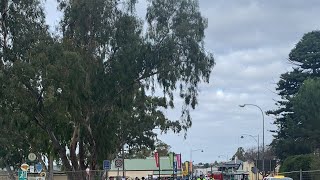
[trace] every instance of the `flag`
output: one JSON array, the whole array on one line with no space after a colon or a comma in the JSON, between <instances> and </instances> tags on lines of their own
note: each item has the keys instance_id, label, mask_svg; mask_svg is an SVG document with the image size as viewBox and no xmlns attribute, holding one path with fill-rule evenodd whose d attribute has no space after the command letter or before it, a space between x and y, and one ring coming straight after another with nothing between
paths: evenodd
<instances>
[{"instance_id":1,"label":"flag","mask_svg":"<svg viewBox=\"0 0 320 180\"><path fill-rule=\"evenodd\" d=\"M185 163L185 169L187 175L189 172L189 162L187 160Z\"/></svg>"},{"instance_id":2,"label":"flag","mask_svg":"<svg viewBox=\"0 0 320 180\"><path fill-rule=\"evenodd\" d=\"M181 169L181 154L177 154L176 156L177 166L178 169Z\"/></svg>"},{"instance_id":3,"label":"flag","mask_svg":"<svg viewBox=\"0 0 320 180\"><path fill-rule=\"evenodd\" d=\"M157 152L156 151L154 155L155 157L156 167L159 167L159 153Z\"/></svg>"}]
</instances>

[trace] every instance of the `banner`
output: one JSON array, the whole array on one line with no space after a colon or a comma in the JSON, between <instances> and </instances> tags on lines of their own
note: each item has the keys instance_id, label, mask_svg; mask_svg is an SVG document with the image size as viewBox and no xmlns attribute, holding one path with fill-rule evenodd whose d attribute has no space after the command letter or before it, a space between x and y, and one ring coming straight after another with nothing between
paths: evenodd
<instances>
[{"instance_id":1,"label":"banner","mask_svg":"<svg viewBox=\"0 0 320 180\"><path fill-rule=\"evenodd\" d=\"M155 157L156 167L159 167L159 153L157 152L156 151L154 155Z\"/></svg>"},{"instance_id":2,"label":"banner","mask_svg":"<svg viewBox=\"0 0 320 180\"><path fill-rule=\"evenodd\" d=\"M181 169L181 154L177 154L176 156L177 166L178 169Z\"/></svg>"},{"instance_id":3,"label":"banner","mask_svg":"<svg viewBox=\"0 0 320 180\"><path fill-rule=\"evenodd\" d=\"M185 170L184 170L188 175L189 173L189 162L187 160L185 163Z\"/></svg>"}]
</instances>

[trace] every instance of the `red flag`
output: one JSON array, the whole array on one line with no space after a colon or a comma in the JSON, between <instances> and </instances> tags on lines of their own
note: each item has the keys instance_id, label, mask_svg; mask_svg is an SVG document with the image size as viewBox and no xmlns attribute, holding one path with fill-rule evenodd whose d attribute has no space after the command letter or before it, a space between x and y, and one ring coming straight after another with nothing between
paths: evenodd
<instances>
[{"instance_id":1,"label":"red flag","mask_svg":"<svg viewBox=\"0 0 320 180\"><path fill-rule=\"evenodd\" d=\"M181 169L181 154L177 154L176 156L177 166L178 169Z\"/></svg>"},{"instance_id":2,"label":"red flag","mask_svg":"<svg viewBox=\"0 0 320 180\"><path fill-rule=\"evenodd\" d=\"M159 167L159 153L157 152L155 152L154 157L155 155L156 167Z\"/></svg>"}]
</instances>

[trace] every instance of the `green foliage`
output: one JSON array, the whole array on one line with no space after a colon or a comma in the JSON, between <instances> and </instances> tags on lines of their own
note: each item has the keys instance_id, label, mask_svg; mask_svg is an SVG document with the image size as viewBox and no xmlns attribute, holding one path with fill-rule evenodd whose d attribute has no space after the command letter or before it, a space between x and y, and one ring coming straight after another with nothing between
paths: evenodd
<instances>
[{"instance_id":1,"label":"green foliage","mask_svg":"<svg viewBox=\"0 0 320 180\"><path fill-rule=\"evenodd\" d=\"M279 171L281 172L285 172L296 171L301 170L299 169L306 171L311 169L311 167L312 155L306 154L308 155L300 155L290 156L284 160L284 161L281 166Z\"/></svg>"},{"instance_id":2,"label":"green foliage","mask_svg":"<svg viewBox=\"0 0 320 180\"><path fill-rule=\"evenodd\" d=\"M236 158L242 161L246 161L245 156L245 151L243 147L239 147L236 152L232 157L231 160L235 160L235 158Z\"/></svg>"},{"instance_id":3,"label":"green foliage","mask_svg":"<svg viewBox=\"0 0 320 180\"><path fill-rule=\"evenodd\" d=\"M320 106L320 77L315 79L307 79L303 84L299 90L298 94L293 99L293 110L296 115L296 117L299 121L299 126L301 133L301 138L307 141L310 146L315 150L320 148L320 110L319 112Z\"/></svg>"},{"instance_id":4,"label":"green foliage","mask_svg":"<svg viewBox=\"0 0 320 180\"><path fill-rule=\"evenodd\" d=\"M62 163L65 169L70 171L99 168L103 160L115 158L125 143L131 148L142 147L153 150L157 135L153 130L158 127L164 134L171 129L174 133L185 132L191 125L190 108L197 106L198 84L202 82L208 82L214 63L212 54L206 52L203 43L204 33L207 23L199 11L198 1L194 0L163 1L159 0L150 0L146 17L148 28L147 33L143 32L144 21L138 18L134 12L135 1L125 1L128 8L120 9L119 0L97 0L93 1L81 0L73 1L59 0L59 7L64 15L60 25L61 37L54 37L48 33L48 29L44 22L44 15L41 2L37 0L23 1L6 0L1 2L1 33L1 48L0 79L2 88L0 90L0 114L1 132L6 129L8 134L1 134L0 141L15 142L12 149L8 149L7 152L22 149L24 154L33 151L43 155L54 154ZM166 117L162 110L175 107L173 93L178 90L184 102L180 120L171 120ZM82 179L81 175L74 177L69 174L70 179ZM162 149L165 154L169 147ZM24 137L15 141L14 137Z\"/></svg>"},{"instance_id":5,"label":"green foliage","mask_svg":"<svg viewBox=\"0 0 320 180\"><path fill-rule=\"evenodd\" d=\"M305 34L302 38L292 50L289 55L289 61L295 66L292 71L282 74L278 83L276 89L281 97L281 100L277 101L278 109L266 112L271 115L275 116L276 120L274 123L278 128L276 132L275 138L271 144L279 159L282 161L288 157L293 155L306 154L313 152L315 147L309 141L305 141L305 138L311 138L310 136L306 137L306 131L313 132L308 130L302 130L302 126L308 125L310 119L304 121L304 125L301 124L304 118L298 110L305 110L305 106L303 109L299 108L294 108L294 102L300 88L306 79L320 77L320 65L319 61L320 57L320 31L314 31ZM312 114L316 113L314 107L310 107L307 111Z\"/></svg>"},{"instance_id":6,"label":"green foliage","mask_svg":"<svg viewBox=\"0 0 320 180\"><path fill-rule=\"evenodd\" d=\"M153 156L155 151L156 151L159 153L159 157L164 157L169 156L170 151L171 147L171 146L159 140L158 139L155 143L155 145L154 149L149 147L143 146L132 148L132 146L126 154L125 153L126 158L145 158Z\"/></svg>"}]
</instances>

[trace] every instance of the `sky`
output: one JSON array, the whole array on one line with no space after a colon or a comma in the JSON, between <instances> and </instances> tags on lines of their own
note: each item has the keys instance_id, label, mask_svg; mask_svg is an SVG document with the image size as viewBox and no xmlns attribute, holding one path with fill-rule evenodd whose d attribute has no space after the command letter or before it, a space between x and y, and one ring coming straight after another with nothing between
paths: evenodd
<instances>
[{"instance_id":1,"label":"sky","mask_svg":"<svg viewBox=\"0 0 320 180\"><path fill-rule=\"evenodd\" d=\"M264 112L276 108L275 101L279 99L275 89L281 74L291 70L292 66L287 60L289 52L305 33L319 29L320 1L314 0L302 1L297 0L199 0L201 14L208 19L208 27L205 32L205 48L214 55L216 64L211 75L210 84L201 84L198 98L199 104L195 110L191 112L193 123L192 127L188 130L186 140L183 133L177 134L169 133L158 137L171 146L174 152L181 153L183 160L190 160L192 153L192 159L195 163L204 162L224 161L235 153L238 147L251 148L257 147L255 140L248 136L240 139L241 134L258 135L262 145L263 124L262 115L259 109L253 106L239 107L240 104L255 104L261 107ZM47 0L46 4L47 22L53 30L58 23L62 13L56 12L54 0ZM270 131L277 128L273 125L274 117L264 115L265 121L265 144L269 145L273 138ZM179 118L181 111L181 101L177 101L176 109L164 111L169 118L175 119ZM147 5L146 1L140 0L136 9L139 16L144 17ZM197 150L202 148L203 152Z\"/></svg>"}]
</instances>

